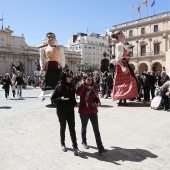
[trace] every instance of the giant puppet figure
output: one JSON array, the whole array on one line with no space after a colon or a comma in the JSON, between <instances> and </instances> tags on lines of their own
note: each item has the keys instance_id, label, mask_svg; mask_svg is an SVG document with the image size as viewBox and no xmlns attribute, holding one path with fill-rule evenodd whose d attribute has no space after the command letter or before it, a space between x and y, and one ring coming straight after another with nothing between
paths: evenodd
<instances>
[{"instance_id":1,"label":"giant puppet figure","mask_svg":"<svg viewBox=\"0 0 170 170\"><path fill-rule=\"evenodd\" d=\"M14 63L14 66L12 68L12 81L14 81L15 83L16 77L20 75L20 73L23 73L23 71L20 63L17 59Z\"/></svg>"},{"instance_id":2,"label":"giant puppet figure","mask_svg":"<svg viewBox=\"0 0 170 170\"><path fill-rule=\"evenodd\" d=\"M114 74L114 82L112 94L112 99L115 100L120 100L130 98L134 98L138 96L138 91L136 78L133 70L129 64L128 63L126 57L127 59L128 50L125 46L124 44L125 42L125 37L122 31L115 31L111 36L111 37L116 39L118 42L116 45L115 52L116 57L115 58L116 62Z\"/></svg>"},{"instance_id":3,"label":"giant puppet figure","mask_svg":"<svg viewBox=\"0 0 170 170\"><path fill-rule=\"evenodd\" d=\"M55 45L56 41L56 38L54 33L50 32L46 34L47 41L47 45L41 48L40 49L40 63L41 73L45 72L45 74L42 86L42 91L40 95L40 96L42 99L42 101L46 99L44 98L50 98L57 84L60 77L60 75L63 70L65 66L65 57L63 47L60 47Z\"/></svg>"}]
</instances>

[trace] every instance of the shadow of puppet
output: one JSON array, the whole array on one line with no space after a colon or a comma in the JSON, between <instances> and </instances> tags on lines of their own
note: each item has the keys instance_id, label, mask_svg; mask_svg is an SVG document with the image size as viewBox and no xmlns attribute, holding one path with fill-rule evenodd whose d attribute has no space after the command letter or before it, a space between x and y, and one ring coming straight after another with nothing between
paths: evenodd
<instances>
[{"instance_id":1,"label":"shadow of puppet","mask_svg":"<svg viewBox=\"0 0 170 170\"><path fill-rule=\"evenodd\" d=\"M117 161L124 161L137 162L141 162L148 158L157 158L158 156L154 154L147 150L141 149L129 149L117 147L110 147L114 149L110 150L108 150L107 153L101 154L97 153L99 152L89 153L84 151L84 154L88 157L90 157L95 158L99 160L108 162L113 163L117 165L122 165ZM89 146L91 148L98 150L97 147Z\"/></svg>"}]
</instances>

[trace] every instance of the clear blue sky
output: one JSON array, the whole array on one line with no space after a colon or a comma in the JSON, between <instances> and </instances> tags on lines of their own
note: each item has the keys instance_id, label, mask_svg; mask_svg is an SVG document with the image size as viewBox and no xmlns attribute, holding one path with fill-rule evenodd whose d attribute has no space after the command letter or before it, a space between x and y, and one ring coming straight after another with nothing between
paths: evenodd
<instances>
[{"instance_id":1,"label":"clear blue sky","mask_svg":"<svg viewBox=\"0 0 170 170\"><path fill-rule=\"evenodd\" d=\"M30 46L40 43L43 38L45 38L46 33L50 31L55 33L57 38L60 45L67 45L68 37L73 34L77 34L78 32L82 32L87 33L87 28L89 32L94 32L104 34L106 29L110 28L114 25L124 22L133 20L133 12L128 8L132 5L134 5L134 19L139 19L140 17L137 9L140 3L141 9L141 17L147 17L147 8L142 5L142 0L45 0L0 0L0 19L3 12L4 20L4 29L9 25L14 32L12 35L19 36L23 33L25 35L26 43ZM170 7L170 0L155 0L155 6L150 7L153 0L147 0L148 8L148 16L154 14L154 7L155 9L155 14L169 11ZM0 24L1 27L1 21Z\"/></svg>"}]
</instances>

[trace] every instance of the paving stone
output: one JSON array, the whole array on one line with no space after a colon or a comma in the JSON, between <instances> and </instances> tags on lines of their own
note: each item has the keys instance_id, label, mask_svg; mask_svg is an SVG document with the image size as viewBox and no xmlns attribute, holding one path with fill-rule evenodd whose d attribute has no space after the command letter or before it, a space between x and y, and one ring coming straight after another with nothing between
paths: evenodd
<instances>
[{"instance_id":1,"label":"paving stone","mask_svg":"<svg viewBox=\"0 0 170 170\"><path fill-rule=\"evenodd\" d=\"M67 170L83 169L84 170L102 169L129 170L169 170L170 168L170 114L165 112L154 110L142 103L128 102L128 106L117 106L117 102L110 99L101 99L102 106L99 109L98 117L99 119L99 127L104 147L109 150L106 154L99 155L92 127L90 121L89 121L87 129L87 141L90 148L87 150L82 147L81 142L81 123L77 106L75 110L76 133L78 146L85 156L79 157L74 156L72 149L72 145L68 128L66 128L66 146L70 149L65 153L62 152L60 147L60 128L55 108L49 107L50 101L48 98L43 102L38 97L41 89L23 90L24 100L6 100L3 97L1 101L0 111L0 169L10 170L54 170L58 169ZM11 109L6 109L2 106L9 106ZM0 95L3 96L4 91L0 91Z\"/></svg>"}]
</instances>

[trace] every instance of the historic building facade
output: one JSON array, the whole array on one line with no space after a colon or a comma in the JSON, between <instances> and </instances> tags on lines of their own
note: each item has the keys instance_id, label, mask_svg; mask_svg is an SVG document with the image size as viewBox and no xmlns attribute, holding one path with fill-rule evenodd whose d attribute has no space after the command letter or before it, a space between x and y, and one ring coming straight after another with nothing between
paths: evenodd
<instances>
[{"instance_id":1,"label":"historic building facade","mask_svg":"<svg viewBox=\"0 0 170 170\"><path fill-rule=\"evenodd\" d=\"M108 41L107 37L104 35L102 35L94 33L84 34L86 33L79 33L76 35L71 35L69 38L68 43L68 47L71 51L80 52L81 54L81 65L88 66L95 66L99 69L100 68L101 60L103 57L103 53L105 52L108 54L110 54L109 42ZM108 55L108 59L110 59Z\"/></svg>"},{"instance_id":2,"label":"historic building facade","mask_svg":"<svg viewBox=\"0 0 170 170\"><path fill-rule=\"evenodd\" d=\"M111 29L107 31L107 34L111 33L109 32L114 32L118 30L122 30L124 33L126 37L126 44L128 47L130 52L129 55L129 62L133 69L140 73L143 71L149 71L166 70L166 53L170 48L170 12L167 12L163 13L132 21L116 25L113 25ZM110 54L115 54L115 50L116 40L109 39L111 51Z\"/></svg>"},{"instance_id":3,"label":"historic building facade","mask_svg":"<svg viewBox=\"0 0 170 170\"><path fill-rule=\"evenodd\" d=\"M13 31L8 27L4 29L0 29L0 75L2 76L6 73L12 74L12 68L14 64L14 61L18 60L20 62L22 69L23 67L24 74L28 74L26 75L33 74L35 70L36 72L39 62L39 46L43 45L45 42L45 40L40 43L39 45L33 46L28 46L25 41L24 35L20 36L14 36L12 35ZM81 62L81 54L82 53L69 50L67 47L64 47L64 51L66 58L66 68L70 69L74 72L78 72L78 66Z\"/></svg>"},{"instance_id":4,"label":"historic building facade","mask_svg":"<svg viewBox=\"0 0 170 170\"><path fill-rule=\"evenodd\" d=\"M24 35L20 36L12 36L13 31L11 30L9 26L7 28L3 29L0 30L0 75L2 75L2 76L6 73L11 73L14 62L14 61L18 60L20 63L22 67L25 74L30 74L31 72L36 70L36 64L39 59L39 54L38 56L37 48L35 47L28 46L25 42L25 40Z\"/></svg>"}]
</instances>

